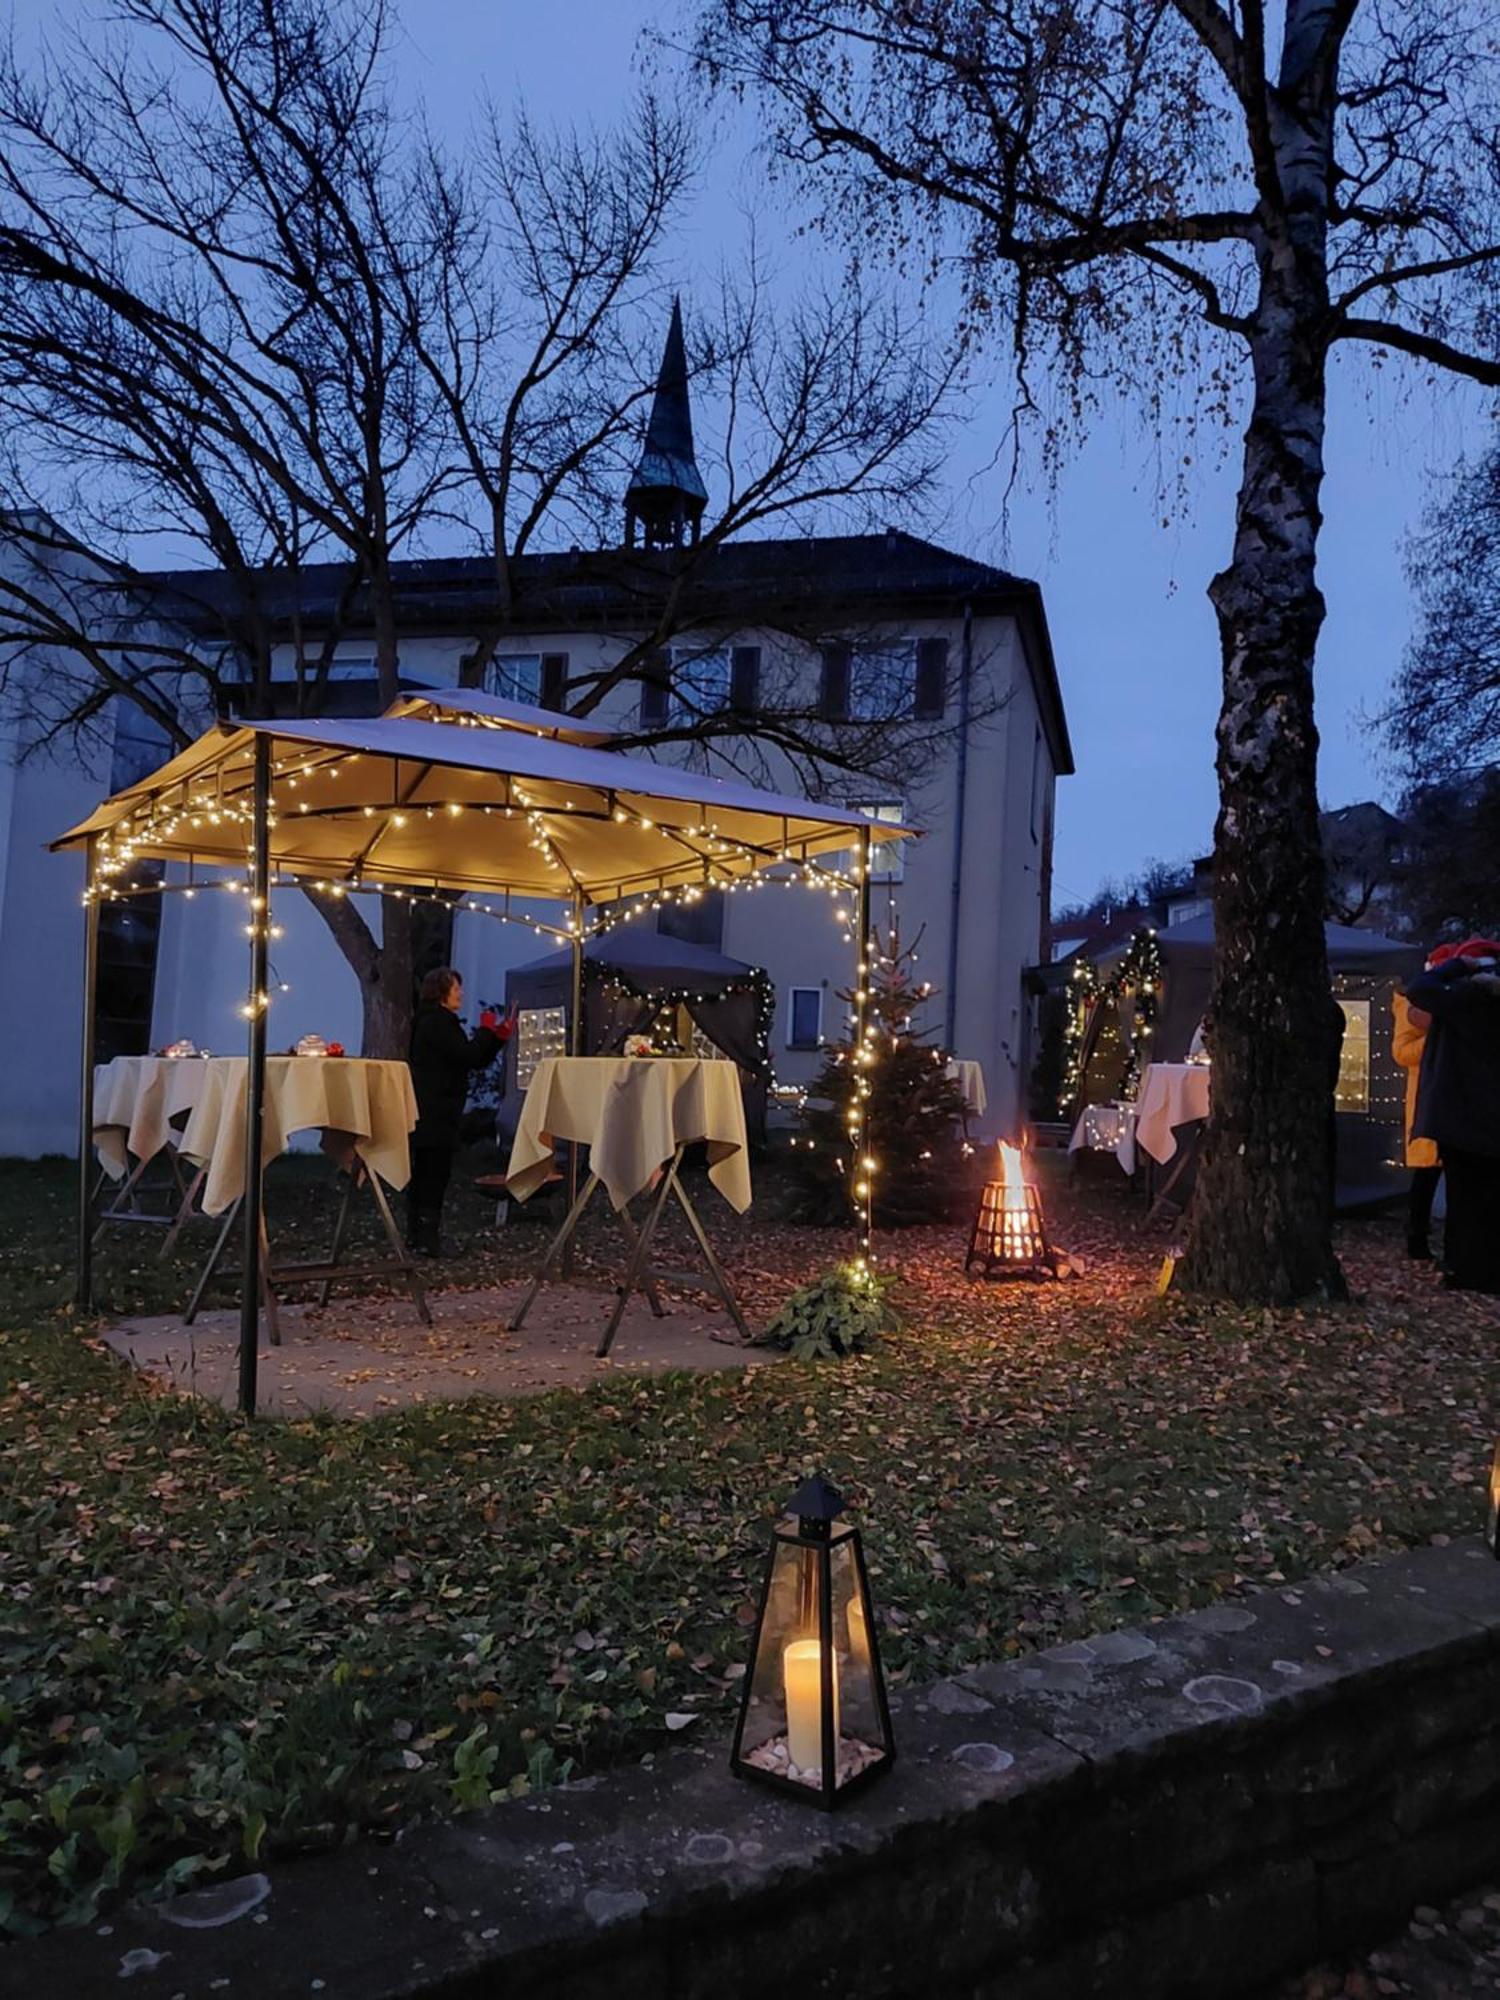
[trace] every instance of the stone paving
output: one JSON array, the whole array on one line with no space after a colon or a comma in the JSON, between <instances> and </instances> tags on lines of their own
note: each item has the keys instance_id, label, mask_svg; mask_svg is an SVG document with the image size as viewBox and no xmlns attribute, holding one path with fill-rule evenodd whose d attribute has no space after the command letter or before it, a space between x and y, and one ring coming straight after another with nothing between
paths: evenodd
<instances>
[{"instance_id":1,"label":"stone paving","mask_svg":"<svg viewBox=\"0 0 1500 2000\"><path fill-rule=\"evenodd\" d=\"M1375 1948L1324 1964L1274 1988L1264 2000L1385 2000L1385 1996L1403 1996L1403 2000L1463 2000L1500 1993L1500 1889L1475 1889L1439 1908L1419 1905L1406 1929Z\"/></svg>"},{"instance_id":2,"label":"stone paving","mask_svg":"<svg viewBox=\"0 0 1500 2000\"><path fill-rule=\"evenodd\" d=\"M665 1297L666 1317L656 1320L642 1298L631 1300L608 1358L593 1352L614 1303L614 1292L569 1283L545 1287L519 1334L506 1332L506 1322L525 1291L521 1283L430 1295L434 1326L425 1326L406 1297L335 1298L328 1307L286 1305L281 1309L282 1346L260 1345L258 1400L263 1413L295 1417L316 1409L354 1417L379 1414L410 1405L483 1395L510 1398L587 1385L620 1374L746 1368L777 1358L774 1350L742 1346L725 1311L701 1298ZM134 1318L108 1329L104 1339L117 1354L165 1387L236 1406L239 1317L236 1309L204 1312L190 1328L175 1314Z\"/></svg>"}]
</instances>

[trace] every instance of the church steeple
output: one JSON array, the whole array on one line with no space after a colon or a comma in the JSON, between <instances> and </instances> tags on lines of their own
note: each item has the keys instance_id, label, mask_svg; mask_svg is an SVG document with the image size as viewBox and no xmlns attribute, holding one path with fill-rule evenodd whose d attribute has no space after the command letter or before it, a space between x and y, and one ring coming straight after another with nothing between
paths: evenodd
<instances>
[{"instance_id":1,"label":"church steeple","mask_svg":"<svg viewBox=\"0 0 1500 2000\"><path fill-rule=\"evenodd\" d=\"M625 497L626 546L634 547L638 537L646 549L680 548L685 543L696 544L708 493L695 462L687 367L680 302L675 298L641 459L631 479Z\"/></svg>"}]
</instances>

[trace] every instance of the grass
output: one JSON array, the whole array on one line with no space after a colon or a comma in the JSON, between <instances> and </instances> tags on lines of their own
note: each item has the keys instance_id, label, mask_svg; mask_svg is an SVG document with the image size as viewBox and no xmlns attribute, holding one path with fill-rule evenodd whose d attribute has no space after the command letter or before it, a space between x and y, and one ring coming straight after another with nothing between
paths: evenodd
<instances>
[{"instance_id":1,"label":"grass","mask_svg":"<svg viewBox=\"0 0 1500 2000\"><path fill-rule=\"evenodd\" d=\"M1338 1310L1242 1314L1154 1296L1160 1246L1114 1189L1051 1197L1059 1235L1089 1266L1080 1283L1018 1288L964 1281L958 1229L913 1231L882 1247L903 1324L866 1357L698 1377L624 1378L524 1402L428 1407L358 1422L257 1423L140 1387L69 1310L70 1185L64 1168L0 1166L0 1925L87 1921L121 1889L150 1890L495 1798L616 1757L651 1755L682 1729L718 1730L732 1713L770 1514L807 1471L821 1467L845 1490L864 1528L888 1669L897 1683L1475 1526L1496 1411L1494 1306L1444 1293L1402 1261L1389 1225L1351 1227L1342 1243L1357 1301ZM836 1236L767 1224L765 1191L747 1226L704 1204L759 1315L844 1248ZM100 1301L122 1313L180 1303L192 1257L163 1269L150 1239L128 1236L100 1260ZM272 1230L314 1236L329 1224L307 1169L273 1175ZM518 1228L445 1272L452 1282L490 1281L534 1256L539 1233Z\"/></svg>"}]
</instances>

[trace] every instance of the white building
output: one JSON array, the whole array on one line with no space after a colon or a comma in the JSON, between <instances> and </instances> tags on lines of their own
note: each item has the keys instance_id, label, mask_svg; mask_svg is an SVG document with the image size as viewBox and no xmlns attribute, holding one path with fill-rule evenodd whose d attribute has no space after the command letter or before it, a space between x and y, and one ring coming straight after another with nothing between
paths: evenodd
<instances>
[{"instance_id":1,"label":"white building","mask_svg":"<svg viewBox=\"0 0 1500 2000\"><path fill-rule=\"evenodd\" d=\"M678 639L656 656L650 678L622 680L588 719L634 738L669 726L682 703L698 712L798 711L845 743L882 730L903 766L899 785L824 772L828 794L921 826L925 837L877 851L876 923L919 943L920 973L935 989L916 1025L985 1069L989 1132L1012 1132L1024 1117L1029 1008L1021 973L1040 958L1048 908L1055 779L1074 768L1039 589L1034 584L902 533L693 546L702 502L685 399L670 342L644 459L628 496L626 550L523 557L515 566L513 611L482 678L494 692L556 708L650 633L662 590L687 566ZM52 676L78 676L77 662L36 651L14 679L0 764L0 1024L8 1057L0 1097L0 1153L32 1156L76 1145L81 863L44 847L108 791L165 757L166 743L129 707L103 717L82 760L69 749L37 750L29 716ZM158 1046L182 1036L223 1052L239 1046L247 955L236 897L176 894L113 907L101 937L101 1054ZM767 970L777 988L772 1053L779 1081L808 1082L846 1018L838 991L852 982L851 950L821 894L774 886L659 914L658 923ZM278 708L294 706L297 645L332 657L325 702L344 713L377 705L368 620L341 564L256 575L259 610L277 625ZM492 568L485 558L448 558L396 565L403 686L454 685L495 621ZM278 897L272 1047L286 1047L307 1030L359 1045L359 989L323 920L298 891ZM213 658L233 642L235 579L202 570L150 578L147 602ZM506 968L538 956L532 931L460 912L440 942L464 975L471 1004L502 997ZM802 790L802 777L770 753L760 776L782 790Z\"/></svg>"}]
</instances>

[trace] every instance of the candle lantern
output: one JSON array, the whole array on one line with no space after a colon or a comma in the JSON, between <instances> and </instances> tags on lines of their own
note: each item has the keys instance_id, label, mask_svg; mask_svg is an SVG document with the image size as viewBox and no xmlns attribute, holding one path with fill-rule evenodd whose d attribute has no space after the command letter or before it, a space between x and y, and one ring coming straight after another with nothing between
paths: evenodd
<instances>
[{"instance_id":1,"label":"candle lantern","mask_svg":"<svg viewBox=\"0 0 1500 2000\"><path fill-rule=\"evenodd\" d=\"M735 1773L828 1808L893 1763L894 1746L860 1536L851 1525L835 1525L845 1508L841 1496L820 1476L799 1487L774 1532L730 1763Z\"/></svg>"},{"instance_id":2,"label":"candle lantern","mask_svg":"<svg viewBox=\"0 0 1500 2000\"><path fill-rule=\"evenodd\" d=\"M965 1272L978 1260L986 1277L1055 1277L1057 1261L1048 1243L1038 1190L1026 1179L1020 1148L1000 1142L1001 1177L984 1183L965 1258Z\"/></svg>"}]
</instances>

